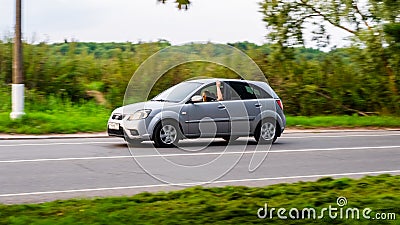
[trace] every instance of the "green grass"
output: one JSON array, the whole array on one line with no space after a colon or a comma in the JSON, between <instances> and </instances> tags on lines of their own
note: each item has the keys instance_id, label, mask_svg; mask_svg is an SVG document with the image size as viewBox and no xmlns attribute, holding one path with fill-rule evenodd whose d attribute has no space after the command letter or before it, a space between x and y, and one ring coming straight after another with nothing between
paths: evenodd
<instances>
[{"instance_id":1,"label":"green grass","mask_svg":"<svg viewBox=\"0 0 400 225\"><path fill-rule=\"evenodd\" d=\"M107 125L107 121L112 111L103 106L96 104L94 101L82 100L78 102L73 102L69 99L54 95L46 96L31 90L26 91L25 102L25 111L26 115L19 119L15 120L10 120L11 104L10 88L0 87L0 133L15 134L48 134L52 133L67 134L82 132L102 132L106 130Z\"/></svg>"},{"instance_id":2,"label":"green grass","mask_svg":"<svg viewBox=\"0 0 400 225\"><path fill-rule=\"evenodd\" d=\"M0 112L0 133L19 134L45 134L56 133L65 134L83 132L101 132L106 130L107 121L111 111L95 104L95 103L90 102L83 104L73 105L69 103L61 103L49 110L44 107L41 111L34 110L30 111L26 111L26 115L20 119L12 120L9 117L9 112Z\"/></svg>"},{"instance_id":3,"label":"green grass","mask_svg":"<svg viewBox=\"0 0 400 225\"><path fill-rule=\"evenodd\" d=\"M96 104L92 101L81 101L77 103L73 103L69 100L64 99L59 96L44 96L32 91L27 92L25 110L27 115L22 118L14 121L9 118L11 107L11 100L8 89L0 88L1 93L0 96L0 133L17 134L39 134L60 133L64 134L82 132L104 132L106 129L106 124L112 110ZM400 128L400 116L371 116L367 117L355 116L314 116L310 117L300 116L287 116L287 128L325 128L332 127L345 128L368 127L377 127ZM98 82L92 85L99 86Z\"/></svg>"},{"instance_id":4,"label":"green grass","mask_svg":"<svg viewBox=\"0 0 400 225\"><path fill-rule=\"evenodd\" d=\"M280 184L263 187L256 187L252 188L240 186L235 187L211 188L195 187L173 192L143 193L130 197L116 197L106 198L57 201L39 204L17 205L0 205L0 224L308 224L312 223L327 224L400 224L400 176L381 175L377 176L369 176L356 180L345 178L338 179L324 178L314 182L302 182L291 184ZM374 217L377 213L396 213L397 220L383 220L379 221L360 219L331 219L326 211L324 219L293 219L281 220L274 214L273 219L261 219L257 217L257 211L267 203L269 208L284 208L288 210L292 208L300 209L313 207L318 212L330 205L338 209L357 208L361 211L365 208L371 208L370 216ZM347 205L343 207L337 206L336 199L341 196L347 197Z\"/></svg>"},{"instance_id":5,"label":"green grass","mask_svg":"<svg viewBox=\"0 0 400 225\"><path fill-rule=\"evenodd\" d=\"M106 129L106 124L111 111L93 103L87 103L82 105L65 105L52 110L44 110L40 112L36 111L28 111L26 115L22 118L17 120L11 120L9 117L9 112L0 112L0 133L17 134L46 134L53 133L68 134L82 132L104 132ZM400 117L388 116L354 117L356 116L317 116L319 117L287 116L287 128L294 128L369 128L400 128Z\"/></svg>"},{"instance_id":6,"label":"green grass","mask_svg":"<svg viewBox=\"0 0 400 225\"><path fill-rule=\"evenodd\" d=\"M310 117L302 116L287 116L287 126L290 128L324 128L329 127L350 128L365 127L363 128L375 127L400 128L400 117L394 116L370 116L366 117L358 116L314 116Z\"/></svg>"}]
</instances>

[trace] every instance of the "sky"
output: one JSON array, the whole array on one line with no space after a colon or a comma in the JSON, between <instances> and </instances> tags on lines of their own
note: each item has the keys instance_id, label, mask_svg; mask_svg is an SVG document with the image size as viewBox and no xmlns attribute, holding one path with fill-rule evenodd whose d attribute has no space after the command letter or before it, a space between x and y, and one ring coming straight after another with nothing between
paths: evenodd
<instances>
[{"instance_id":1,"label":"sky","mask_svg":"<svg viewBox=\"0 0 400 225\"><path fill-rule=\"evenodd\" d=\"M50 43L61 42L65 39L86 42L121 42L156 41L162 39L169 41L173 44L181 44L200 41L209 41L217 43L228 43L243 41L247 41L259 44L266 43L267 30L266 25L262 20L263 16L260 12L259 0L192 0L189 10L178 10L174 0L170 0L164 5L159 3L155 0L23 0L23 26L22 30L24 39L30 43L45 41ZM12 37L15 18L15 0L0 0L0 37ZM337 31L332 31L333 39L336 45L340 46L345 42L340 41L344 34Z\"/></svg>"}]
</instances>

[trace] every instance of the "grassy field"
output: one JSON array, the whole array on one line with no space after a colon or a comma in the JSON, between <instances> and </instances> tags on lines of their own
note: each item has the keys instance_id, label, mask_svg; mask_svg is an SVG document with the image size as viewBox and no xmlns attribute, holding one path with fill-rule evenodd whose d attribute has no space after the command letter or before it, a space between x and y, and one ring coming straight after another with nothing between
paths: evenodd
<instances>
[{"instance_id":1,"label":"grassy field","mask_svg":"<svg viewBox=\"0 0 400 225\"><path fill-rule=\"evenodd\" d=\"M3 93L0 96L0 127L0 133L15 134L48 134L53 133L68 134L82 132L102 132L106 131L107 121L112 110L97 104L93 101L82 101L78 103L73 103L58 96L48 96L44 97L34 93L27 96L25 108L26 115L21 119L12 121L9 117L11 106L10 96ZM333 127L344 128L367 127L377 127L400 128L400 117L392 116L371 116L367 117L355 116L315 116L311 117L299 116L287 116L287 128L322 128Z\"/></svg>"},{"instance_id":2,"label":"grassy field","mask_svg":"<svg viewBox=\"0 0 400 225\"><path fill-rule=\"evenodd\" d=\"M105 108L97 105L93 102L87 102L80 104L73 104L70 102L62 102L59 100L55 100L47 105L29 106L26 111L26 115L19 119L11 121L9 112L0 112L0 133L17 134L44 134L55 133L66 134L82 132L98 132L106 130L108 117L110 116L111 110Z\"/></svg>"},{"instance_id":3,"label":"grassy field","mask_svg":"<svg viewBox=\"0 0 400 225\"><path fill-rule=\"evenodd\" d=\"M356 180L345 178L337 179L323 178L315 182L302 182L290 184L280 184L263 187L235 187L211 188L195 187L173 192L143 193L130 197L119 197L58 201L39 204L19 205L0 205L0 224L312 224L400 224L400 176L382 175L378 176L369 176ZM317 213L315 220L312 213L297 217L296 212L292 214L296 219L290 218L289 211L293 208L301 212L305 208L314 208ZM277 210L263 219L258 217L257 213L259 209L264 207L267 202L268 213L273 207ZM321 217L321 210L330 206L337 209L337 218L330 218L328 211L323 212ZM278 208L285 208L288 219L284 220L278 217L277 212ZM345 212L349 208L359 210L360 220L351 214L346 216ZM347 200L347 205L338 205L337 198L344 196ZM365 208L370 208L369 219L364 218L362 213ZM378 215L381 219L384 213L390 219L377 221ZM264 211L259 213L262 217Z\"/></svg>"}]
</instances>

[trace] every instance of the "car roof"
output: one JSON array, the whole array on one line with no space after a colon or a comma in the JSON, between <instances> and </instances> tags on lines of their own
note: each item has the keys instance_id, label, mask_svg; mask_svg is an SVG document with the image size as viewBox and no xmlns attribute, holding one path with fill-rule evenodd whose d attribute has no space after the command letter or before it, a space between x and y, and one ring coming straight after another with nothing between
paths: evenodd
<instances>
[{"instance_id":1,"label":"car roof","mask_svg":"<svg viewBox=\"0 0 400 225\"><path fill-rule=\"evenodd\" d=\"M235 81L238 82L244 82L254 84L267 84L269 87L268 83L261 81L246 80L242 79L237 79L219 78L206 78L202 79L198 79L188 80L185 82L196 82L206 84L212 83L218 81L216 80L223 82Z\"/></svg>"},{"instance_id":2,"label":"car roof","mask_svg":"<svg viewBox=\"0 0 400 225\"><path fill-rule=\"evenodd\" d=\"M240 79L236 79L220 78L206 78L202 79L199 79L187 80L187 82L198 82L206 84L204 83L210 83L214 82L218 80L222 82L235 81L251 83L257 82L259 81L244 80Z\"/></svg>"}]
</instances>

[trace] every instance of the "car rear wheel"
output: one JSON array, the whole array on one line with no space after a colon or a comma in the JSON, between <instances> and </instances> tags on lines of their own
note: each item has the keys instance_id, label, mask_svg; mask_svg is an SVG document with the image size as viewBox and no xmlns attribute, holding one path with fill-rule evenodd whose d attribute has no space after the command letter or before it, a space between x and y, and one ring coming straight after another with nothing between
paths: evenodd
<instances>
[{"instance_id":1,"label":"car rear wheel","mask_svg":"<svg viewBox=\"0 0 400 225\"><path fill-rule=\"evenodd\" d=\"M255 138L258 143L273 143L276 141L277 137L277 126L276 128L277 123L275 120L271 119L265 119L261 121L261 122L257 127L255 133Z\"/></svg>"},{"instance_id":2,"label":"car rear wheel","mask_svg":"<svg viewBox=\"0 0 400 225\"><path fill-rule=\"evenodd\" d=\"M156 126L154 136L154 143L155 147L172 147L176 146L179 140L180 134L179 126L176 122L168 121L163 121Z\"/></svg>"}]
</instances>

